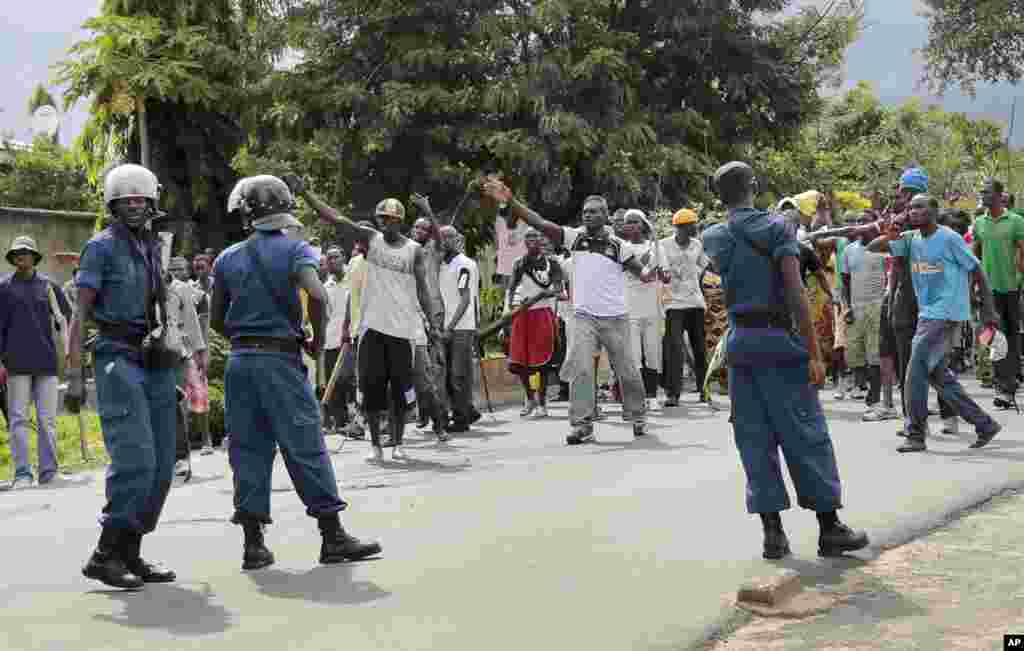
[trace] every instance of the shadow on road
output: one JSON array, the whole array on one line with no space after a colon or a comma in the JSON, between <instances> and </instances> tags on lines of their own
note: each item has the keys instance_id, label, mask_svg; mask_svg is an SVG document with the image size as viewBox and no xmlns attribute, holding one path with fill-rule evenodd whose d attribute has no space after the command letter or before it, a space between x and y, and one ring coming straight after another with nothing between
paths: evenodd
<instances>
[{"instance_id":1,"label":"shadow on road","mask_svg":"<svg viewBox=\"0 0 1024 651\"><path fill-rule=\"evenodd\" d=\"M371 602L390 596L390 592L382 589L371 581L352 581L352 568L349 564L330 567L318 567L302 573L273 569L250 572L245 574L265 596L282 599L299 599L319 603L335 605L354 605Z\"/></svg>"},{"instance_id":2,"label":"shadow on road","mask_svg":"<svg viewBox=\"0 0 1024 651\"><path fill-rule=\"evenodd\" d=\"M629 441L596 441L590 444L598 448L597 454L612 452L631 450L666 451L685 449L695 449L714 450L718 449L701 443L687 444L668 444L655 435L649 433L647 436Z\"/></svg>"},{"instance_id":3,"label":"shadow on road","mask_svg":"<svg viewBox=\"0 0 1024 651\"><path fill-rule=\"evenodd\" d=\"M160 629L179 636L202 636L223 633L233 625L233 616L226 608L211 602L215 595L209 585L204 583L198 590L190 590L180 585L166 584L150 584L141 592L113 591L95 591L90 594L100 594L123 603L122 613L116 615L94 614L95 620L138 629Z\"/></svg>"}]
</instances>

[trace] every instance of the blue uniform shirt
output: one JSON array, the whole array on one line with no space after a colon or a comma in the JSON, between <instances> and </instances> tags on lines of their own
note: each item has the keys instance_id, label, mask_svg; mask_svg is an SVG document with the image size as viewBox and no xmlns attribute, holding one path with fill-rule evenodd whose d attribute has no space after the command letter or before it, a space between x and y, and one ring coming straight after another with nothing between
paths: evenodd
<instances>
[{"instance_id":1,"label":"blue uniform shirt","mask_svg":"<svg viewBox=\"0 0 1024 651\"><path fill-rule=\"evenodd\" d=\"M223 289L225 312L225 332L230 339L254 336L292 340L303 337L301 322L291 322L290 315L301 314L299 295L293 280L301 268L307 266L318 269L319 261L313 249L304 241L293 240L279 232L258 232L252 237L230 247L220 254L214 264L214 285ZM272 288L265 287L260 276L253 267L245 246L255 246ZM275 294L287 299L291 314L283 314L274 299Z\"/></svg>"},{"instance_id":2,"label":"blue uniform shirt","mask_svg":"<svg viewBox=\"0 0 1024 651\"><path fill-rule=\"evenodd\" d=\"M86 244L82 253L77 280L78 288L91 288L97 292L93 313L94 320L101 326L114 326L133 336L143 337L148 331L146 312L147 288L147 274L154 274L149 282L152 288L157 281L152 267L160 261L160 242L153 237L142 241L133 236L127 228L120 224L114 224L93 237ZM130 346L101 336L97 343L96 353L108 353L133 350Z\"/></svg>"},{"instance_id":3,"label":"blue uniform shirt","mask_svg":"<svg viewBox=\"0 0 1024 651\"><path fill-rule=\"evenodd\" d=\"M904 233L902 238L889 243L892 256L907 258L919 307L919 318L924 319L966 322L970 319L969 288L969 274L979 267L979 262L960 235L948 227L940 226L931 237L925 237L917 230Z\"/></svg>"},{"instance_id":4,"label":"blue uniform shirt","mask_svg":"<svg viewBox=\"0 0 1024 651\"><path fill-rule=\"evenodd\" d=\"M792 332L777 328L736 328L735 318L737 314L764 313L766 309L786 310L786 302L781 274L778 269L778 261L787 256L799 257L800 251L795 230L780 217L757 209L742 209L729 212L729 224L717 224L703 234L705 252L713 262L722 279L723 290L734 299L728 310L730 327L725 349L732 365L768 365L784 363L805 362L809 357L804 342ZM744 235L772 256L771 261L749 245L740 235Z\"/></svg>"},{"instance_id":5,"label":"blue uniform shirt","mask_svg":"<svg viewBox=\"0 0 1024 651\"><path fill-rule=\"evenodd\" d=\"M65 318L70 319L71 309L60 286L44 275L37 272L32 278L24 280L12 274L0 280L0 356L10 374L46 376L57 374L57 348L64 354L63 346L58 346L53 338L52 315L49 297L49 287L53 289L59 308Z\"/></svg>"}]
</instances>

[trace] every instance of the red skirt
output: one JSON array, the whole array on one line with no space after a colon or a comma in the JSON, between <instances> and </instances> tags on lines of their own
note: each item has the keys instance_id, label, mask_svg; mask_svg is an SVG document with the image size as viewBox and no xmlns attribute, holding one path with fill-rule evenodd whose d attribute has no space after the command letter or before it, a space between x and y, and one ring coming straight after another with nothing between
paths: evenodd
<instances>
[{"instance_id":1,"label":"red skirt","mask_svg":"<svg viewBox=\"0 0 1024 651\"><path fill-rule=\"evenodd\" d=\"M547 365L553 357L557 333L557 319L553 310L546 307L521 312L513 318L508 360L510 371L518 368L537 369Z\"/></svg>"}]
</instances>

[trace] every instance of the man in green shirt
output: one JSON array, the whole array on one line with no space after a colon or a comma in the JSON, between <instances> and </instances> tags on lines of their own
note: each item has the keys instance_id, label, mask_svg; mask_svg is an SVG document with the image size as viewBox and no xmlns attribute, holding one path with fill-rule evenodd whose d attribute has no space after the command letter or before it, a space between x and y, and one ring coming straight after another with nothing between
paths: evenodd
<instances>
[{"instance_id":1,"label":"man in green shirt","mask_svg":"<svg viewBox=\"0 0 1024 651\"><path fill-rule=\"evenodd\" d=\"M995 368L997 389L995 404L1000 409L1010 409L1016 404L1014 398L1017 387L1017 376L1020 366L1020 340L1019 331L1021 319L1020 305L1021 257L1024 253L1024 217L1005 209L1004 184L997 180L988 180L982 191L982 203L987 212L976 219L974 226L974 254L981 260L984 272L991 282L995 305L1001 322L1000 328L1007 337L1009 348L1006 358L997 363Z\"/></svg>"}]
</instances>

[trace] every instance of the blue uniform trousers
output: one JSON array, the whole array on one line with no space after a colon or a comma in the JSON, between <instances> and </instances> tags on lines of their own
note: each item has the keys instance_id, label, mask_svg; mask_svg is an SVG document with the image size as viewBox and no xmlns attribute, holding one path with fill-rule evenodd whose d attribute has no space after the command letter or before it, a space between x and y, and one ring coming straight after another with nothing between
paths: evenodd
<instances>
[{"instance_id":1,"label":"blue uniform trousers","mask_svg":"<svg viewBox=\"0 0 1024 651\"><path fill-rule=\"evenodd\" d=\"M729 388L732 401L735 440L747 478L747 508L749 513L767 513L783 511L791 506L781 471L778 448L782 449L801 507L818 512L828 512L841 508L841 485L829 432L816 390L808 383L809 372L807 363L788 366L758 367L741 366L729 369Z\"/></svg>"},{"instance_id":2,"label":"blue uniform trousers","mask_svg":"<svg viewBox=\"0 0 1024 651\"><path fill-rule=\"evenodd\" d=\"M270 523L270 504L272 471L277 447L281 449L289 475L310 516L320 517L344 510L347 505L339 497L334 469L322 436L319 406L299 355L252 350L232 351L225 372L225 397L226 423L230 438L229 458L234 477L234 522L255 521Z\"/></svg>"},{"instance_id":3,"label":"blue uniform trousers","mask_svg":"<svg viewBox=\"0 0 1024 651\"><path fill-rule=\"evenodd\" d=\"M104 527L146 534L155 529L173 480L177 423L177 411L174 368L153 370L144 368L138 355L130 353L97 353L95 357L98 409L106 448L111 459L106 475L106 490L107 502L100 519Z\"/></svg>"}]
</instances>

